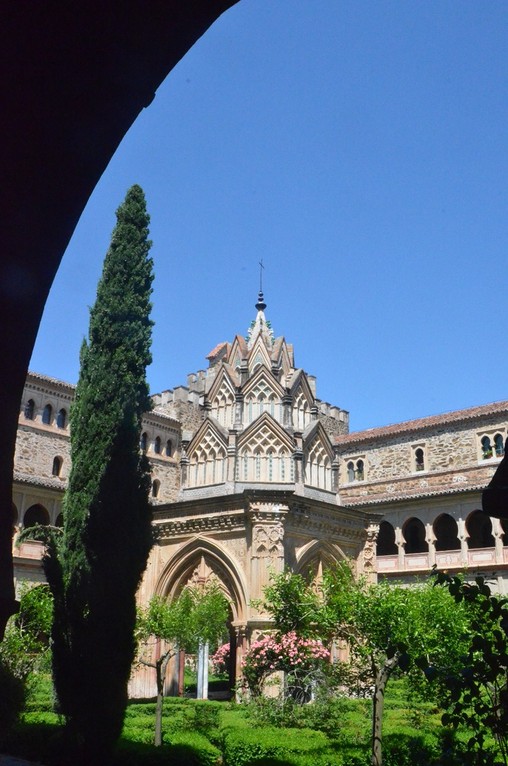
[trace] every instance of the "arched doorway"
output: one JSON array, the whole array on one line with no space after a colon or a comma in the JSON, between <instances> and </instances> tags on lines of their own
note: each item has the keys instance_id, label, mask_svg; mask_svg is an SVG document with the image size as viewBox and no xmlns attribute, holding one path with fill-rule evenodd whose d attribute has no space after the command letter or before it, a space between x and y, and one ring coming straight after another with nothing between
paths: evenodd
<instances>
[{"instance_id":1,"label":"arched doorway","mask_svg":"<svg viewBox=\"0 0 508 766\"><path fill-rule=\"evenodd\" d=\"M156 587L156 594L170 600L176 598L186 586L200 587L212 582L216 583L229 604L229 617L225 626L225 639L229 636L230 654L228 669L231 689L237 682L241 674L241 661L246 650L247 588L243 575L222 546L214 541L201 538L189 541L168 563L161 575ZM178 667L173 668L174 674L167 684L168 694L182 693L183 686L184 659L180 655Z\"/></svg>"}]
</instances>

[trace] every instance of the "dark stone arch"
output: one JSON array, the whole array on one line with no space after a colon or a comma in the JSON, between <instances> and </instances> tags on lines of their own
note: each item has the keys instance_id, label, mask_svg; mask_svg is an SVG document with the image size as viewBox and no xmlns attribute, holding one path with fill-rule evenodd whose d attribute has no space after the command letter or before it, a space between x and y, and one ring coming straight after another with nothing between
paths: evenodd
<instances>
[{"instance_id":1,"label":"dark stone arch","mask_svg":"<svg viewBox=\"0 0 508 766\"><path fill-rule=\"evenodd\" d=\"M474 510L469 516L466 521L466 527L468 534L468 547L471 549L476 548L495 547L495 541L492 532L492 523L490 517L482 510Z\"/></svg>"},{"instance_id":2,"label":"dark stone arch","mask_svg":"<svg viewBox=\"0 0 508 766\"><path fill-rule=\"evenodd\" d=\"M58 428L64 429L66 427L67 423L67 412L65 408L62 408L58 411L57 416L56 423Z\"/></svg>"},{"instance_id":3,"label":"dark stone arch","mask_svg":"<svg viewBox=\"0 0 508 766\"><path fill-rule=\"evenodd\" d=\"M391 523L383 520L380 525L379 533L377 538L376 549L376 555L380 556L387 555L393 555L398 553L398 548L395 541L395 530Z\"/></svg>"},{"instance_id":4,"label":"dark stone arch","mask_svg":"<svg viewBox=\"0 0 508 766\"><path fill-rule=\"evenodd\" d=\"M49 513L45 507L41 504L34 504L28 508L23 517L23 525L25 529L30 528L36 525L48 526L50 522L50 518Z\"/></svg>"},{"instance_id":5,"label":"dark stone arch","mask_svg":"<svg viewBox=\"0 0 508 766\"><path fill-rule=\"evenodd\" d=\"M457 523L450 514L443 513L434 521L433 528L436 539L435 546L436 551L459 550L461 546L458 536L458 528Z\"/></svg>"},{"instance_id":6,"label":"dark stone arch","mask_svg":"<svg viewBox=\"0 0 508 766\"><path fill-rule=\"evenodd\" d=\"M122 139L142 109L148 106L161 82L195 42L223 12L238 0L194 0L188 4L177 0L154 0L148 13L145 1L134 0L119 11L116 3L80 3L67 6L57 3L11 3L0 27L0 45L3 55L1 164L4 189L9 190L2 196L3 229L3 253L0 264L0 358L10 360L2 374L2 408L0 412L0 440L5 457L0 468L0 640L8 617L17 610L14 588L10 512L13 474L12 459L15 447L18 415L28 366L44 306L59 263L86 203ZM12 317L16 317L16 332L12 333Z\"/></svg>"},{"instance_id":7,"label":"dark stone arch","mask_svg":"<svg viewBox=\"0 0 508 766\"><path fill-rule=\"evenodd\" d=\"M428 544L426 540L425 526L421 520L415 516L406 521L403 527L403 536L405 541L405 554L428 552Z\"/></svg>"}]
</instances>

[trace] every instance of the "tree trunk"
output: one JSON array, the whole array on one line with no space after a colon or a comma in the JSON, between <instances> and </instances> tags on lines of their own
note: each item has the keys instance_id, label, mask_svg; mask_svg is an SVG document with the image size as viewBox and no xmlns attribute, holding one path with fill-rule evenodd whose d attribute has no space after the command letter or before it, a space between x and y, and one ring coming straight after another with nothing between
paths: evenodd
<instances>
[{"instance_id":1,"label":"tree trunk","mask_svg":"<svg viewBox=\"0 0 508 766\"><path fill-rule=\"evenodd\" d=\"M155 716L155 725L154 746L161 746L162 742L162 718L163 710L164 688L167 666L172 655L168 653L162 656L156 663L156 674L157 692Z\"/></svg>"},{"instance_id":2,"label":"tree trunk","mask_svg":"<svg viewBox=\"0 0 508 766\"><path fill-rule=\"evenodd\" d=\"M398 653L391 658L386 660L375 676L375 682L373 699L372 718L372 737L371 744L372 748L371 761L371 766L382 766L382 723L385 691L387 683L392 671L397 664L398 660Z\"/></svg>"}]
</instances>

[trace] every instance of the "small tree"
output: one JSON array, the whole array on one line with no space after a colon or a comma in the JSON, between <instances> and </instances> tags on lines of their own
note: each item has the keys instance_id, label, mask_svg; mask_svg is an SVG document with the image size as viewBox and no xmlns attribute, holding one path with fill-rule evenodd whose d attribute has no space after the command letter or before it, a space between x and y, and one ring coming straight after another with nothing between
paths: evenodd
<instances>
[{"instance_id":1,"label":"small tree","mask_svg":"<svg viewBox=\"0 0 508 766\"><path fill-rule=\"evenodd\" d=\"M438 572L436 579L437 591L446 589L454 600L465 609L469 622L469 630L460 667L453 667L424 658L421 664L429 680L435 683L440 680L441 704L447 709L442 719L444 725L465 726L473 732L468 744L472 764L491 764L491 754L485 750L486 741L489 734L494 738L498 748L498 756L504 764L508 764L508 601L506 597L492 594L490 588L483 577L477 577L473 583L464 582L461 578Z\"/></svg>"},{"instance_id":2,"label":"small tree","mask_svg":"<svg viewBox=\"0 0 508 766\"><path fill-rule=\"evenodd\" d=\"M435 663L441 666L446 663L450 667L458 668L463 648L463 639L467 629L467 620L464 610L454 602L448 593L436 591L430 581L410 588L384 583L372 585L361 579L354 579L350 565L344 564L326 573L323 586L324 608L324 622L330 630L332 623L336 625L335 637L346 641L350 652L349 665L355 679L372 689L371 766L382 766L382 730L383 706L387 683L394 670L398 668L412 674L413 684L420 684L420 675L416 664L421 664L421 658L432 658Z\"/></svg>"},{"instance_id":3,"label":"small tree","mask_svg":"<svg viewBox=\"0 0 508 766\"><path fill-rule=\"evenodd\" d=\"M361 578L355 578L350 562L345 562L325 572L321 585L311 585L300 576L287 571L273 577L270 585L265 591L264 607L273 618L277 628L293 626L307 636L320 636L326 642L334 639L346 642L349 650L349 662L337 665L340 672L341 685L350 684L352 691L357 692L359 687L372 696L371 765L382 766L382 725L384 697L388 681L396 667L412 674L413 683L423 688L423 677L416 664L422 657L431 658L439 664L448 663L448 667L457 667L462 649L462 638L468 624L464 612L447 593L435 591L430 581L412 589L385 583L373 585Z\"/></svg>"},{"instance_id":4,"label":"small tree","mask_svg":"<svg viewBox=\"0 0 508 766\"><path fill-rule=\"evenodd\" d=\"M49 638L51 630L53 610L53 602L51 594L47 585L41 585L34 587L25 587L20 596L20 607L18 613L11 617L7 625L4 641L0 645L0 660L13 675L23 681L43 662L49 648Z\"/></svg>"},{"instance_id":5,"label":"small tree","mask_svg":"<svg viewBox=\"0 0 508 766\"><path fill-rule=\"evenodd\" d=\"M52 599L49 589L45 584L35 587L25 587L21 593L19 612L8 620L3 641L0 645L0 687L2 691L0 698L0 738L8 732L16 721L25 703L28 684L33 674L45 666L49 651L49 640L52 618Z\"/></svg>"},{"instance_id":6,"label":"small tree","mask_svg":"<svg viewBox=\"0 0 508 766\"><path fill-rule=\"evenodd\" d=\"M157 693L155 717L155 746L162 745L162 723L164 688L168 663L180 649L194 653L200 641L216 644L224 629L228 614L228 603L218 587L213 584L201 589L187 587L183 590L179 597L169 602L156 595L151 599L146 609L140 609L138 613L137 634L140 647L139 663L155 669Z\"/></svg>"}]
</instances>

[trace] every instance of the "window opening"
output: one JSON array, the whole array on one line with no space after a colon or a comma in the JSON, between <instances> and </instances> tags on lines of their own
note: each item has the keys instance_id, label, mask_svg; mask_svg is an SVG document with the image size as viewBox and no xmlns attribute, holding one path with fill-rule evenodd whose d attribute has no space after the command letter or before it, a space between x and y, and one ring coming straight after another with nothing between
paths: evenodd
<instances>
[{"instance_id":1,"label":"window opening","mask_svg":"<svg viewBox=\"0 0 508 766\"><path fill-rule=\"evenodd\" d=\"M502 457L504 454L504 447L503 436L500 434L496 434L494 438L495 451L496 457Z\"/></svg>"},{"instance_id":2,"label":"window opening","mask_svg":"<svg viewBox=\"0 0 508 766\"><path fill-rule=\"evenodd\" d=\"M490 439L488 436L484 436L481 441L482 449L482 455L483 459L488 459L492 457L492 448Z\"/></svg>"},{"instance_id":3,"label":"window opening","mask_svg":"<svg viewBox=\"0 0 508 766\"><path fill-rule=\"evenodd\" d=\"M34 419L35 409L35 404L33 399L31 399L26 403L24 411L24 417L29 420L33 420Z\"/></svg>"},{"instance_id":4,"label":"window opening","mask_svg":"<svg viewBox=\"0 0 508 766\"><path fill-rule=\"evenodd\" d=\"M43 412L42 419L43 424L49 425L51 424L52 412L52 408L50 404L47 404L44 408Z\"/></svg>"}]
</instances>

